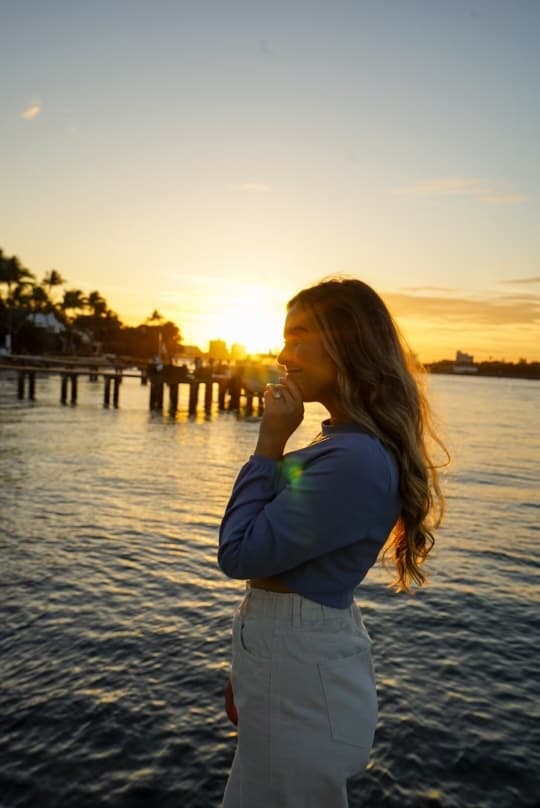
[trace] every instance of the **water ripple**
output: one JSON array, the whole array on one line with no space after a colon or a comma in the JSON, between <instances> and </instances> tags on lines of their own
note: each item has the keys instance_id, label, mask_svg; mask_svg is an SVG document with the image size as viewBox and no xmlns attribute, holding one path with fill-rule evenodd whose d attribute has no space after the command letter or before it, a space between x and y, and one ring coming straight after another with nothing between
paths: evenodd
<instances>
[{"instance_id":1,"label":"water ripple","mask_svg":"<svg viewBox=\"0 0 540 808\"><path fill-rule=\"evenodd\" d=\"M215 563L218 523L237 469L252 449L257 426L226 416L190 421L182 411L177 420L148 416L146 391L125 381L120 412L103 412L95 386L81 384L81 407L59 408L56 385L40 379L40 398L34 407L5 403L9 390L0 387L0 477L2 596L0 603L0 805L4 808L179 806L217 808L232 759L235 734L223 712L223 686L228 671L231 614L242 593L242 584L223 578ZM449 480L448 524L439 534L430 566L431 585L411 598L390 594L382 567L375 568L356 594L373 640L381 714L372 758L366 773L350 782L350 808L537 808L540 762L540 688L536 667L540 634L537 533L536 394L527 386L439 378L432 381L459 443ZM308 408L305 422L291 442L299 446L317 431L321 410Z\"/></svg>"}]
</instances>

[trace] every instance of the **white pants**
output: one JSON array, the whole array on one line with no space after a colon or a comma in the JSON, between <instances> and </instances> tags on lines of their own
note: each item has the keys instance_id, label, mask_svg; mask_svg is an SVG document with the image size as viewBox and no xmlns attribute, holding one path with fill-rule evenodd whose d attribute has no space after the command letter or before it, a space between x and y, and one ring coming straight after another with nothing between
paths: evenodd
<instances>
[{"instance_id":1,"label":"white pants","mask_svg":"<svg viewBox=\"0 0 540 808\"><path fill-rule=\"evenodd\" d=\"M377 715L377 699L370 649L370 640L356 604L347 609L329 608L296 594L275 593L250 588L234 613L232 636L232 685L239 718L236 752L221 808L344 808L348 806L346 780L366 767L373 740Z\"/></svg>"}]
</instances>

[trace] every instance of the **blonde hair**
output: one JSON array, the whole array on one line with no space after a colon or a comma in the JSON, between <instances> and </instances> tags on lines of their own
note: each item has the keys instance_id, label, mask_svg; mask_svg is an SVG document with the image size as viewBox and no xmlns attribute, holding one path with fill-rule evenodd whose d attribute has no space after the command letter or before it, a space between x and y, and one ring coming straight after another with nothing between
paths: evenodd
<instances>
[{"instance_id":1,"label":"blonde hair","mask_svg":"<svg viewBox=\"0 0 540 808\"><path fill-rule=\"evenodd\" d=\"M300 292L289 301L288 308L297 304L308 309L317 322L325 348L336 366L340 406L348 418L379 438L393 453L399 467L400 481L401 514L385 545L383 559L392 558L396 572L392 586L397 590L409 590L412 583L422 585L426 579L421 567L434 544L433 530L441 524L444 508L444 498L440 487L437 467L432 463L428 449L428 440L440 446L448 461L448 453L433 429L429 406L421 381L424 370L410 352L385 304L370 286L357 279L332 278Z\"/></svg>"}]
</instances>

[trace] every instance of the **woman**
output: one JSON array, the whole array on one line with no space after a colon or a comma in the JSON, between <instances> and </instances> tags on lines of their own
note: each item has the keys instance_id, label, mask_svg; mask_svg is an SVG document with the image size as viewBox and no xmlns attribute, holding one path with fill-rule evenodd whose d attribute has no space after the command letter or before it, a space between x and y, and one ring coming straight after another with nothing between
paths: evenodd
<instances>
[{"instance_id":1,"label":"woman","mask_svg":"<svg viewBox=\"0 0 540 808\"><path fill-rule=\"evenodd\" d=\"M232 578L247 579L247 593L234 615L232 670L226 689L226 710L238 729L237 748L222 808L339 808L347 805L346 780L365 768L372 745L377 715L377 698L368 636L353 594L384 546L395 562L397 590L424 582L421 566L433 544L432 527L440 522L443 500L424 440L431 433L426 403L392 318L378 294L358 279L333 279L302 291L289 302L284 330L285 345L277 360L288 372L282 383L269 385L265 392L265 407L255 451L238 476L221 525L218 558L222 570ZM323 403L330 416L313 442L303 449L283 455L287 440L303 420L303 402Z\"/></svg>"}]
</instances>

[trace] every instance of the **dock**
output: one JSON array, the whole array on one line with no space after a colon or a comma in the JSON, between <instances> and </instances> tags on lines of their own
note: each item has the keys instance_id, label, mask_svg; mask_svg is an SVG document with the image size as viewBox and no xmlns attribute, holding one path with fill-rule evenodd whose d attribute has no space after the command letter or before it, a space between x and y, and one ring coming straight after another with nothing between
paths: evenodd
<instances>
[{"instance_id":1,"label":"dock","mask_svg":"<svg viewBox=\"0 0 540 808\"><path fill-rule=\"evenodd\" d=\"M141 384L149 387L149 410L153 412L163 412L165 404L170 417L176 416L181 398L187 395L189 416L196 416L202 399L205 416L211 413L216 385L219 411L230 411L247 415L262 415L264 407L264 374L259 373L260 378L255 384L246 382L241 372L235 371L230 375L214 373L211 367L202 367L191 373L186 366L145 364L133 369L116 367L106 369L90 363L64 364L58 361L41 364L22 361L15 362L0 361L0 381L8 375L15 376L16 400L36 401L39 376L59 377L59 403L63 406L76 406L79 399L79 379L83 377L96 384L101 381L103 385L102 407L118 409L120 405L120 392L123 378L138 378Z\"/></svg>"}]
</instances>

